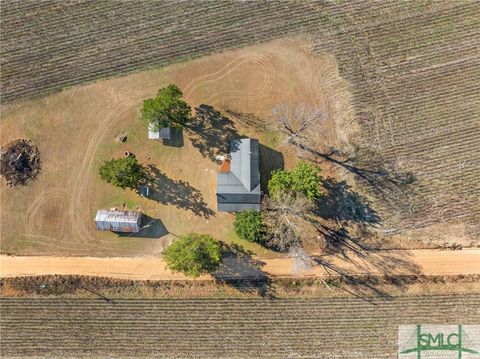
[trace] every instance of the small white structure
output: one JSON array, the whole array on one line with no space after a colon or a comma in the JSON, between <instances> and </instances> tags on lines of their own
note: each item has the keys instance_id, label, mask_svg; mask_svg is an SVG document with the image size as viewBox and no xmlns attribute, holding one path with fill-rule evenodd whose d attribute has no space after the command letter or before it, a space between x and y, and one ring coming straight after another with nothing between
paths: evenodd
<instances>
[{"instance_id":1,"label":"small white structure","mask_svg":"<svg viewBox=\"0 0 480 359\"><path fill-rule=\"evenodd\" d=\"M95 221L97 231L98 230L120 232L124 232L135 233L140 231L141 227L142 217L143 217L142 212L138 211L131 211L109 210L98 210L96 214Z\"/></svg>"},{"instance_id":2,"label":"small white structure","mask_svg":"<svg viewBox=\"0 0 480 359\"><path fill-rule=\"evenodd\" d=\"M170 127L161 128L157 131L154 130L154 126L150 123L148 127L148 138L154 140L161 140L165 141L166 140L170 140L172 136L172 128Z\"/></svg>"}]
</instances>

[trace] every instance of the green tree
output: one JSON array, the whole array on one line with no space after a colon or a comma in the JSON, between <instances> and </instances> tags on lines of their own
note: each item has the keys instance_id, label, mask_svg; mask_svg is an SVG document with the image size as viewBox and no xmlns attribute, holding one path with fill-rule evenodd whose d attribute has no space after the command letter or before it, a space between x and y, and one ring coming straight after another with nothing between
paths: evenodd
<instances>
[{"instance_id":1,"label":"green tree","mask_svg":"<svg viewBox=\"0 0 480 359\"><path fill-rule=\"evenodd\" d=\"M292 179L290 173L284 170L275 170L272 171L270 180L268 182L268 190L270 197L274 198L278 198L284 193L290 190L292 186Z\"/></svg>"},{"instance_id":2,"label":"green tree","mask_svg":"<svg viewBox=\"0 0 480 359\"><path fill-rule=\"evenodd\" d=\"M292 183L292 190L297 193L301 193L305 195L308 199L313 200L318 198L321 194L321 184L320 169L317 167L309 164L305 162L300 162L296 167L291 173Z\"/></svg>"},{"instance_id":3,"label":"green tree","mask_svg":"<svg viewBox=\"0 0 480 359\"><path fill-rule=\"evenodd\" d=\"M128 188L133 189L137 188L140 182L144 177L145 173L143 168L134 157L128 157L126 158L114 159L104 162L100 169L100 175L102 179L116 186L123 188Z\"/></svg>"},{"instance_id":4,"label":"green tree","mask_svg":"<svg viewBox=\"0 0 480 359\"><path fill-rule=\"evenodd\" d=\"M182 125L186 123L191 116L191 107L182 99L183 93L176 85L171 84L166 87L160 89L155 98L144 99L142 113L142 119L153 126L153 130L157 131L163 127L169 127L176 124Z\"/></svg>"},{"instance_id":5,"label":"green tree","mask_svg":"<svg viewBox=\"0 0 480 359\"><path fill-rule=\"evenodd\" d=\"M164 250L163 255L169 269L175 272L181 272L188 276L197 277L202 274L212 273L217 269L221 261L222 253L222 248L220 242L216 240L209 235L193 233L182 237L175 241Z\"/></svg>"},{"instance_id":6,"label":"green tree","mask_svg":"<svg viewBox=\"0 0 480 359\"><path fill-rule=\"evenodd\" d=\"M305 196L310 200L313 200L321 196L321 184L320 169L317 167L301 161L292 171L276 170L272 172L272 176L268 183L268 187L269 193L272 198L279 198L281 195L289 192L294 194L299 193Z\"/></svg>"},{"instance_id":7,"label":"green tree","mask_svg":"<svg viewBox=\"0 0 480 359\"><path fill-rule=\"evenodd\" d=\"M250 210L250 211L237 212L234 224L234 229L237 235L241 238L247 240L251 242L263 242L265 235L265 228L263 223L262 218L260 213L256 211Z\"/></svg>"}]
</instances>

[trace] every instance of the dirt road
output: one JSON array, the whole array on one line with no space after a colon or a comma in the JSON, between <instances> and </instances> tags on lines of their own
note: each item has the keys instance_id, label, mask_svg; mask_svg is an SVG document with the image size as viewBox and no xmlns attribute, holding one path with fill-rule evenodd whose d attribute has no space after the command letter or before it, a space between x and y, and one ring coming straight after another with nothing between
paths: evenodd
<instances>
[{"instance_id":1,"label":"dirt road","mask_svg":"<svg viewBox=\"0 0 480 359\"><path fill-rule=\"evenodd\" d=\"M342 273L352 275L367 274L386 274L390 275L407 274L442 275L471 274L480 274L480 249L466 249L459 251L418 250L414 251L384 251L376 253L371 253L366 257L359 257L352 254L348 258L332 257L322 257L321 264L315 266L308 272L295 272L292 260L287 258L259 260L245 257L239 258L226 258L216 276L223 278L231 277L262 276L266 274L279 277L285 277L298 275L307 276L325 276ZM118 278L163 280L176 279L186 279L183 275L171 272L165 268L165 263L161 258L149 257L120 258L68 257L43 257L28 256L22 257L1 255L0 260L0 277L60 274L102 276Z\"/></svg>"}]
</instances>

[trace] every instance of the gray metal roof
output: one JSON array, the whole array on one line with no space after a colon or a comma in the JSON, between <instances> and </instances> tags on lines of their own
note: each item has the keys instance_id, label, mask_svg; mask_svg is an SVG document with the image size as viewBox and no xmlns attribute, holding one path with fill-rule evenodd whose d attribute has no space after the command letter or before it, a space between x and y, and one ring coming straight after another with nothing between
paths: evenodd
<instances>
[{"instance_id":1,"label":"gray metal roof","mask_svg":"<svg viewBox=\"0 0 480 359\"><path fill-rule=\"evenodd\" d=\"M171 139L172 133L172 128L168 127L162 128L161 127L159 131L153 131L154 126L150 123L148 127L148 138L151 139L158 140L163 139L167 139L167 140Z\"/></svg>"},{"instance_id":2,"label":"gray metal roof","mask_svg":"<svg viewBox=\"0 0 480 359\"><path fill-rule=\"evenodd\" d=\"M260 196L259 146L258 139L245 138L232 140L230 144L231 155L230 164L230 172L226 173L221 172L217 174L217 206L219 211L223 211L236 212L248 209L252 209L259 210Z\"/></svg>"},{"instance_id":3,"label":"gray metal roof","mask_svg":"<svg viewBox=\"0 0 480 359\"><path fill-rule=\"evenodd\" d=\"M251 192L247 190L236 176L230 172L228 173L217 173L217 193L247 193Z\"/></svg>"},{"instance_id":4,"label":"gray metal roof","mask_svg":"<svg viewBox=\"0 0 480 359\"><path fill-rule=\"evenodd\" d=\"M250 191L256 187L260 183L259 164L259 142L255 139L246 138L242 139L235 139L230 142L231 168L230 172L237 177L245 188Z\"/></svg>"},{"instance_id":5,"label":"gray metal roof","mask_svg":"<svg viewBox=\"0 0 480 359\"><path fill-rule=\"evenodd\" d=\"M261 198L261 194L259 193L217 193L217 204L224 203L260 203Z\"/></svg>"},{"instance_id":6,"label":"gray metal roof","mask_svg":"<svg viewBox=\"0 0 480 359\"><path fill-rule=\"evenodd\" d=\"M218 211L225 212L239 212L243 211L250 210L260 211L260 203L218 203Z\"/></svg>"},{"instance_id":7,"label":"gray metal roof","mask_svg":"<svg viewBox=\"0 0 480 359\"><path fill-rule=\"evenodd\" d=\"M257 139L243 138L245 139L235 139L231 141L230 146L231 151L230 168L230 173L217 173L217 193L260 193L259 149L259 143Z\"/></svg>"}]
</instances>

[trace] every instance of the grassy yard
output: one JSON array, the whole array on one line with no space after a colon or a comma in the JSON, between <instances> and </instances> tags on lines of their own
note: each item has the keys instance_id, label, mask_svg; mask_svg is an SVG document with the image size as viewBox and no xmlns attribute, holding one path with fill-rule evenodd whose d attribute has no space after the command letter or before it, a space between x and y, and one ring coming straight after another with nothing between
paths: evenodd
<instances>
[{"instance_id":1,"label":"grassy yard","mask_svg":"<svg viewBox=\"0 0 480 359\"><path fill-rule=\"evenodd\" d=\"M310 82L313 73L336 73L335 63L328 57L312 57L305 48L301 39L291 39L224 53L169 67L69 89L42 99L11 104L2 110L1 142L20 137L30 137L40 148L43 169L37 179L25 187L13 189L1 187L1 246L5 253L111 256L132 256L159 255L166 244L178 236L191 232L208 233L228 243L237 243L263 256L271 256L276 254L235 237L232 226L233 214L216 212L216 173L220 166L214 161L215 154L225 154L230 138L249 136L259 138L261 143L261 174L264 187L271 169L291 166L297 161L295 155L284 148L272 122L271 109L278 104L288 101L328 107L338 98L337 87L331 85L331 75L321 97ZM143 99L153 96L159 88L173 82L180 87L192 108L201 107L210 109L203 127L191 124L184 127L180 143L172 147L147 139L146 125L139 119ZM98 171L103 161L123 156L124 151L131 151L142 164L152 169L156 179L149 198L143 198L133 191L116 188L100 179ZM95 230L94 217L97 209L119 207L131 209L139 208L149 217L152 224L147 230L137 235L125 236ZM115 141L115 137L125 131L128 139L122 143Z\"/></svg>"}]
</instances>

